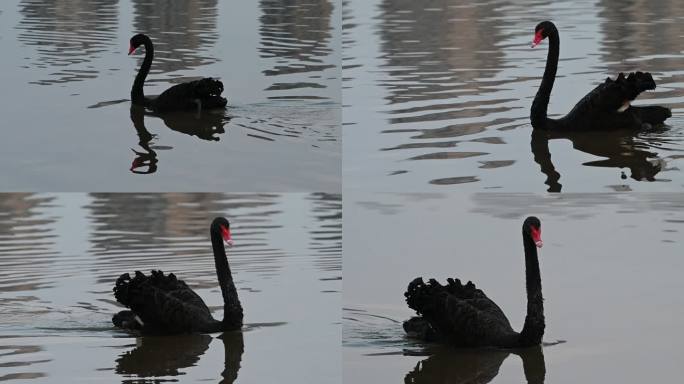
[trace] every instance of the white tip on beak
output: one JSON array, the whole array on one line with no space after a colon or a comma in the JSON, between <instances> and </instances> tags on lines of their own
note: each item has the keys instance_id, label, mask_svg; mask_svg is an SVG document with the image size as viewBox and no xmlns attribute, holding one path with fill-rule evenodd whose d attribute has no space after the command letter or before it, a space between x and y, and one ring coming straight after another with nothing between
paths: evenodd
<instances>
[{"instance_id":1,"label":"white tip on beak","mask_svg":"<svg viewBox=\"0 0 684 384\"><path fill-rule=\"evenodd\" d=\"M227 240L224 240L225 245L230 248L234 246L234 241L231 239Z\"/></svg>"},{"instance_id":2,"label":"white tip on beak","mask_svg":"<svg viewBox=\"0 0 684 384\"><path fill-rule=\"evenodd\" d=\"M543 242L544 241L540 240L536 242L535 241L535 245L539 248L542 248L543 244Z\"/></svg>"}]
</instances>

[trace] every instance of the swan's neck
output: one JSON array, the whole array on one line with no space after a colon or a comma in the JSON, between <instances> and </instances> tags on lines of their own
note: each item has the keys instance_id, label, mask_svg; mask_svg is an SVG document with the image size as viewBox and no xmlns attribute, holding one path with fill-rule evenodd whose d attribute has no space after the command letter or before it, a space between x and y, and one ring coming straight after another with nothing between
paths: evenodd
<instances>
[{"instance_id":1,"label":"swan's neck","mask_svg":"<svg viewBox=\"0 0 684 384\"><path fill-rule=\"evenodd\" d=\"M559 36L557 30L554 25L548 35L549 43L549 47L543 79L532 104L531 113L531 123L534 129L544 129L547 118L547 110L557 71L559 55Z\"/></svg>"},{"instance_id":2,"label":"swan's neck","mask_svg":"<svg viewBox=\"0 0 684 384\"><path fill-rule=\"evenodd\" d=\"M211 237L217 275L224 302L224 307L223 330L231 330L240 328L242 326L243 312L233 280L231 272L226 255L222 237L218 228L212 228Z\"/></svg>"},{"instance_id":3,"label":"swan's neck","mask_svg":"<svg viewBox=\"0 0 684 384\"><path fill-rule=\"evenodd\" d=\"M519 346L531 346L540 344L544 333L545 323L543 309L543 301L540 272L536 245L529 234L523 232L523 237L525 253L526 282L527 300L527 313L523 328L520 334Z\"/></svg>"},{"instance_id":4,"label":"swan's neck","mask_svg":"<svg viewBox=\"0 0 684 384\"><path fill-rule=\"evenodd\" d=\"M144 104L144 95L143 88L144 82L148 73L149 73L154 55L154 49L151 40L147 39L144 43L145 51L145 56L141 67L138 73L135 78L131 91L131 99L133 104L137 104L141 105Z\"/></svg>"}]
</instances>

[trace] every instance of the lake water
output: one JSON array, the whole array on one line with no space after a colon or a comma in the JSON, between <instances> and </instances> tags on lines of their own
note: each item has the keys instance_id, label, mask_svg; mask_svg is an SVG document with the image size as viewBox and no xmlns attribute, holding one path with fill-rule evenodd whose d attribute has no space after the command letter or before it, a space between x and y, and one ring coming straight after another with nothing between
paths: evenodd
<instances>
[{"instance_id":1,"label":"lake water","mask_svg":"<svg viewBox=\"0 0 684 384\"><path fill-rule=\"evenodd\" d=\"M613 382L618 383L677 382L680 376L684 337L681 326L684 315L682 243L684 239L684 197L677 193L631 194L509 194L503 193L437 194L344 193L344 282L343 305L344 379L352 383L487 383L550 383ZM498 350L462 350L424 345L405 338L401 322L414 314L405 304L403 294L409 282L419 276L441 280L451 277L471 280L502 308L516 331L521 329L526 311L523 251L521 235L522 220L530 214L541 218L544 247L539 251L546 321L545 343L566 342L511 354Z\"/></svg>"},{"instance_id":2,"label":"lake water","mask_svg":"<svg viewBox=\"0 0 684 384\"><path fill-rule=\"evenodd\" d=\"M340 353L341 261L341 200L340 195L302 194L66 194L0 194L0 381L23 380L27 382L179 382L270 383L341 383ZM217 317L222 317L222 298L217 282L208 231L210 220L217 215L229 217L236 246L229 251L229 260L245 313L244 331L220 334L155 337L135 337L113 327L110 316L122 308L115 302L112 291L114 281L121 273L156 268L175 273L200 294Z\"/></svg>"},{"instance_id":3,"label":"lake water","mask_svg":"<svg viewBox=\"0 0 684 384\"><path fill-rule=\"evenodd\" d=\"M476 191L491 190L507 192L576 191L580 192L641 191L681 191L684 185L684 80L682 47L684 3L674 0L656 0L647 4L606 1L571 1L511 2L486 0L477 2L387 0L347 0L343 2L344 189L398 191ZM529 119L530 107L544 71L548 41L531 50L530 45L537 22L552 19L560 30L561 48L558 74L549 106L549 115L562 116L583 96L610 75L637 70L652 72L658 88L639 97L634 105L660 104L672 107L673 113L666 127L635 135L625 132L554 137L532 137Z\"/></svg>"},{"instance_id":4,"label":"lake water","mask_svg":"<svg viewBox=\"0 0 684 384\"><path fill-rule=\"evenodd\" d=\"M6 91L0 106L4 136L0 148L0 167L5 191L288 191L338 191L340 187L341 140L340 125L340 6L327 0L305 2L204 0L193 3L164 1L110 0L58 2L43 0L9 0L0 5L0 79ZM155 44L155 58L144 89L148 95L158 94L175 83L206 76L222 79L229 108L215 113L172 115L161 118L130 110L130 88L144 56L144 49L127 57L129 40L137 31L150 35Z\"/></svg>"}]
</instances>

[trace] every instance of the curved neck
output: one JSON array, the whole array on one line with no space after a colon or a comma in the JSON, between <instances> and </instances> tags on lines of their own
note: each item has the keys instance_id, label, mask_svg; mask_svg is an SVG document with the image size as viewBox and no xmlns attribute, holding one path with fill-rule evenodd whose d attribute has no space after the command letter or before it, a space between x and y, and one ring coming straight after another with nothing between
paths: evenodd
<instances>
[{"instance_id":1,"label":"curved neck","mask_svg":"<svg viewBox=\"0 0 684 384\"><path fill-rule=\"evenodd\" d=\"M540 344L543 336L545 325L543 309L543 300L541 282L537 251L537 248L531 236L523 230L523 238L525 254L526 281L527 299L527 313L523 328L520 334L520 338L519 342L520 346L531 346Z\"/></svg>"},{"instance_id":2,"label":"curved neck","mask_svg":"<svg viewBox=\"0 0 684 384\"><path fill-rule=\"evenodd\" d=\"M211 237L212 245L215 261L216 271L224 302L224 307L223 330L231 330L240 328L242 326L243 312L233 280L224 247L223 240L218 227L211 226Z\"/></svg>"},{"instance_id":3,"label":"curved neck","mask_svg":"<svg viewBox=\"0 0 684 384\"><path fill-rule=\"evenodd\" d=\"M131 91L131 99L134 104L144 104L144 99L143 86L150 69L154 54L154 50L152 42L149 38L146 38L144 42L145 52L145 56L141 67L138 73L135 78Z\"/></svg>"},{"instance_id":4,"label":"curved neck","mask_svg":"<svg viewBox=\"0 0 684 384\"><path fill-rule=\"evenodd\" d=\"M544 129L547 118L547 110L553 85L556 77L559 55L559 38L558 31L554 25L547 34L549 41L549 47L543 79L532 104L531 113L531 123L534 129Z\"/></svg>"}]
</instances>

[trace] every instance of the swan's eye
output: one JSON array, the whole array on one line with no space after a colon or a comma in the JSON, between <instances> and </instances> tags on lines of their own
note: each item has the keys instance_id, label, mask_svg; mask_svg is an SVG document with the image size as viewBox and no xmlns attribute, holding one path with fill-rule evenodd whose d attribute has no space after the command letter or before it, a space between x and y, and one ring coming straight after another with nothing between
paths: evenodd
<instances>
[{"instance_id":1,"label":"swan's eye","mask_svg":"<svg viewBox=\"0 0 684 384\"><path fill-rule=\"evenodd\" d=\"M535 34L531 47L533 48L539 44L544 38L543 33L543 28L542 28L535 32Z\"/></svg>"}]
</instances>

